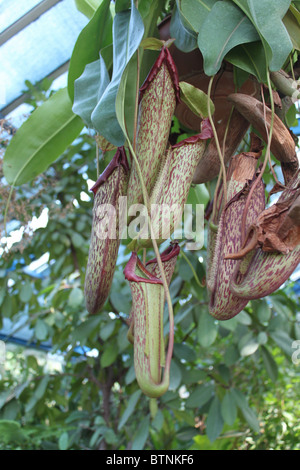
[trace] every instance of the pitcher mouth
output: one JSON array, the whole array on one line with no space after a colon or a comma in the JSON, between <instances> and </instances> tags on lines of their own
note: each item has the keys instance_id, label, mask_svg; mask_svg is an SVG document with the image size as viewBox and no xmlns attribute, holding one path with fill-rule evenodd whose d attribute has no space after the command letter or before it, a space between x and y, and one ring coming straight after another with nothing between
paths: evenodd
<instances>
[{"instance_id":1,"label":"pitcher mouth","mask_svg":"<svg viewBox=\"0 0 300 470\"><path fill-rule=\"evenodd\" d=\"M125 267L123 272L126 280L132 282L136 282L140 283L141 282L155 284L159 284L163 285L163 282L155 276L149 272L143 264L138 257L136 252L132 252L131 256ZM142 277L135 273L136 267L146 276Z\"/></svg>"}]
</instances>

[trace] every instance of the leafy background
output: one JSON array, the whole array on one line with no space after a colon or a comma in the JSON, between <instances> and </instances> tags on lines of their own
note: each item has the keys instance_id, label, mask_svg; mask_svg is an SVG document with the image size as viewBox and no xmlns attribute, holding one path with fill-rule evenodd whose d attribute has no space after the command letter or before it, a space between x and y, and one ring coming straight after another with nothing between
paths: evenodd
<instances>
[{"instance_id":1,"label":"leafy background","mask_svg":"<svg viewBox=\"0 0 300 470\"><path fill-rule=\"evenodd\" d=\"M107 68L111 71L111 28L94 42L88 59L81 54L90 32L100 32L95 26L103 17L92 3L77 0L78 7L85 9L91 20L75 46L70 68L68 88L51 94L50 82L28 85L34 111L13 139L4 132L1 147L1 174L9 182L1 186L1 211L11 230L20 229L23 234L21 241L6 249L4 237L0 265L0 295L1 323L11 319L16 334L20 325L29 328L31 342L23 348L6 340L6 362L1 364L0 401L0 449L157 449L277 449L299 449L300 426L299 383L299 364L293 359L295 341L300 340L299 297L294 284L290 282L272 295L262 300L250 302L243 312L234 319L219 323L208 315L206 289L200 285L205 275L206 248L180 255L170 289L175 313L175 341L170 390L156 402L142 395L135 380L132 346L128 343L126 319L131 309L130 288L122 276L127 257L122 244L110 296L102 313L89 317L84 304L83 287L92 217L92 200L88 190L97 173L95 131L87 128L66 104L67 92L72 95L72 84L83 72L87 63L99 60L99 48ZM148 34L153 26L154 9L162 17L176 7L174 18L182 25L177 39L182 49L199 47L206 57L201 34L194 26L195 13L204 6L208 13L216 9L241 7L238 14L248 28L250 44L240 44L237 37L230 52L233 62L243 70L265 78L266 61L245 64L241 50L248 54L262 46L272 64L272 39L264 34L259 38L248 21L250 15L244 7L246 2L193 1L154 2L153 10L147 9L147 2L141 1L139 7ZM191 188L190 201L207 204L211 188L209 184ZM8 154L17 155L24 138L33 145L22 150L23 161L10 171ZM208 75L215 73L220 52L217 42L206 62ZM39 277L26 267L46 253L50 256ZM29 222L46 211L48 219L46 226L33 230ZM171 138L180 139L188 133L174 117ZM48 127L37 127L45 112L48 116ZM66 113L59 122L52 110L58 108ZM104 169L110 157L109 153L100 162L100 172ZM207 15L204 27L215 37ZM151 51L145 55L145 70L153 55ZM120 1L115 7L129 6L130 2ZM247 149L248 139L242 144ZM105 8L105 1L98 8Z\"/></svg>"}]
</instances>

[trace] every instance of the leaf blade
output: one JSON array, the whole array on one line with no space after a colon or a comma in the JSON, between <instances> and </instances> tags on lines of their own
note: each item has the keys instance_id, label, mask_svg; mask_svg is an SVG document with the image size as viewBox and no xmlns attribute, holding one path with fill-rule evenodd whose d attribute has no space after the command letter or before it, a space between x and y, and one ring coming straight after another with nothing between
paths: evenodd
<instances>
[{"instance_id":1,"label":"leaf blade","mask_svg":"<svg viewBox=\"0 0 300 470\"><path fill-rule=\"evenodd\" d=\"M51 163L55 161L74 140L79 134L83 127L83 123L80 118L73 113L71 107L71 103L66 88L58 91L48 100L35 110L19 129L11 141L5 153L3 167L4 175L8 183L14 186L23 184L31 180L46 170Z\"/></svg>"},{"instance_id":2,"label":"leaf blade","mask_svg":"<svg viewBox=\"0 0 300 470\"><path fill-rule=\"evenodd\" d=\"M249 42L257 41L259 37L258 33L245 14L237 6L232 3L218 1L212 8L206 17L198 36L198 46L204 58L204 70L207 75L211 76L217 73L221 66L222 61L225 56L230 50L239 45Z\"/></svg>"},{"instance_id":3,"label":"leaf blade","mask_svg":"<svg viewBox=\"0 0 300 470\"><path fill-rule=\"evenodd\" d=\"M93 62L98 59L100 50L104 47L108 46L112 41L111 29L112 23L112 17L110 13L110 0L102 0L102 1L89 22L83 29L79 35L74 46L71 57L68 74L68 93L72 102L74 99L74 83L76 79L82 75L86 65Z\"/></svg>"},{"instance_id":4,"label":"leaf blade","mask_svg":"<svg viewBox=\"0 0 300 470\"><path fill-rule=\"evenodd\" d=\"M118 91L124 70L136 51L143 37L144 31L143 21L132 0L131 5L131 10L122 11L116 14L113 23L113 72L111 81L94 110L91 117L93 125L97 131L109 141L118 147L124 144L124 134L120 126L116 115L115 104Z\"/></svg>"}]
</instances>

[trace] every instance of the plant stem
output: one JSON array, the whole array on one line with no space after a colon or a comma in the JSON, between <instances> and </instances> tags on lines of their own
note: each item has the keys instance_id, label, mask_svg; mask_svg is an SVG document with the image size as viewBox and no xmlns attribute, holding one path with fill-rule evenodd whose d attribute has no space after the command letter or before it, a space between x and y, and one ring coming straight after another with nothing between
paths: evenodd
<instances>
[{"instance_id":1,"label":"plant stem","mask_svg":"<svg viewBox=\"0 0 300 470\"><path fill-rule=\"evenodd\" d=\"M140 61L139 48L137 51L137 75L136 92L135 103L134 122L134 129L133 144L133 148L135 152L136 150L136 145L137 129L138 109L139 86L139 81Z\"/></svg>"},{"instance_id":2,"label":"plant stem","mask_svg":"<svg viewBox=\"0 0 300 470\"><path fill-rule=\"evenodd\" d=\"M214 79L214 75L210 79L209 83L207 96L208 106L208 115L213 132L216 144L218 154L222 171L223 180L224 192L224 201L226 204L227 200L227 187L226 174L226 170L224 160L220 146L220 145L217 133L212 117L210 103L211 92L212 84Z\"/></svg>"}]
</instances>

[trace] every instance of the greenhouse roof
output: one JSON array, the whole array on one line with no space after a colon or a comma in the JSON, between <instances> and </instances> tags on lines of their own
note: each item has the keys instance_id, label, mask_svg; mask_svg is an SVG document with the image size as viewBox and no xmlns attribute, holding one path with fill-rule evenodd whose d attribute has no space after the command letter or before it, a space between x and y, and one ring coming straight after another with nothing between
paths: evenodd
<instances>
[{"instance_id":1,"label":"greenhouse roof","mask_svg":"<svg viewBox=\"0 0 300 470\"><path fill-rule=\"evenodd\" d=\"M80 32L87 23L88 19L77 9L74 0L0 0L0 78L1 82L0 93L0 113L3 117L8 115L25 101L25 81L28 80L32 83L36 83L47 77L54 79L66 74L74 45Z\"/></svg>"}]
</instances>

